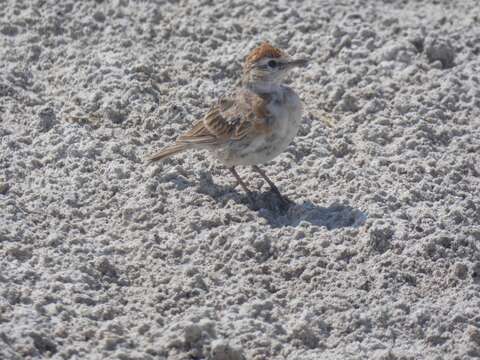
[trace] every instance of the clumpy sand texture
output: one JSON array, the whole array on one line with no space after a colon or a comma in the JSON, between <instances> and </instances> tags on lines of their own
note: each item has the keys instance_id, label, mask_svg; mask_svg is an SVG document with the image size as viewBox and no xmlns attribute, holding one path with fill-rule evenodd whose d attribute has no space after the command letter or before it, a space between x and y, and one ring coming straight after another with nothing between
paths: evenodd
<instances>
[{"instance_id":1,"label":"clumpy sand texture","mask_svg":"<svg viewBox=\"0 0 480 360\"><path fill-rule=\"evenodd\" d=\"M3 0L0 6L0 359L293 359L476 359L480 357L480 9L478 1L366 1L143 1ZM189 152L156 164L145 163L145 156L170 143L236 84L246 52L265 39L293 55L311 58L309 68L295 71L287 83L297 90L305 104L304 122L296 139L283 154L263 168L295 204L284 212L258 175L247 168L237 169L254 190L259 209L254 209L227 170L211 162L206 152Z\"/></svg>"}]
</instances>

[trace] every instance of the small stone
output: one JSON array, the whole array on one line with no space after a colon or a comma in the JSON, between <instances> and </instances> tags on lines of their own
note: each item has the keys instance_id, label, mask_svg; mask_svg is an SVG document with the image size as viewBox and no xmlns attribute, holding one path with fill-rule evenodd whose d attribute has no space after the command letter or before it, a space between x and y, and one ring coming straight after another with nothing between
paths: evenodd
<instances>
[{"instance_id":1,"label":"small stone","mask_svg":"<svg viewBox=\"0 0 480 360\"><path fill-rule=\"evenodd\" d=\"M188 265L185 269L185 275L188 277L193 277L195 275L199 273L199 272L198 268L192 265Z\"/></svg>"},{"instance_id":2,"label":"small stone","mask_svg":"<svg viewBox=\"0 0 480 360\"><path fill-rule=\"evenodd\" d=\"M109 261L106 257L103 257L96 262L95 266L96 268L102 275L107 276L112 278L116 278L117 277L117 273L116 269Z\"/></svg>"},{"instance_id":3,"label":"small stone","mask_svg":"<svg viewBox=\"0 0 480 360\"><path fill-rule=\"evenodd\" d=\"M10 185L8 183L4 182L0 182L0 194L5 195L8 191L10 189Z\"/></svg>"},{"instance_id":4,"label":"small stone","mask_svg":"<svg viewBox=\"0 0 480 360\"><path fill-rule=\"evenodd\" d=\"M319 338L315 333L310 325L306 322L303 321L298 324L292 329L291 338L300 340L303 345L311 349L313 349L317 347L319 343Z\"/></svg>"},{"instance_id":5,"label":"small stone","mask_svg":"<svg viewBox=\"0 0 480 360\"><path fill-rule=\"evenodd\" d=\"M422 36L418 35L411 38L410 41L417 51L419 53L423 52L424 48L424 39Z\"/></svg>"},{"instance_id":6,"label":"small stone","mask_svg":"<svg viewBox=\"0 0 480 360\"><path fill-rule=\"evenodd\" d=\"M125 168L121 166L116 166L114 167L113 168L113 176L118 179L122 180L123 179L128 179L130 176L130 172Z\"/></svg>"},{"instance_id":7,"label":"small stone","mask_svg":"<svg viewBox=\"0 0 480 360\"><path fill-rule=\"evenodd\" d=\"M476 327L472 325L471 325L467 328L466 332L469 339L472 342L479 346L480 346L480 330Z\"/></svg>"},{"instance_id":8,"label":"small stone","mask_svg":"<svg viewBox=\"0 0 480 360\"><path fill-rule=\"evenodd\" d=\"M233 347L225 340L217 340L212 343L211 355L211 359L216 360L241 360L245 359L244 355L243 355L241 350Z\"/></svg>"},{"instance_id":9,"label":"small stone","mask_svg":"<svg viewBox=\"0 0 480 360\"><path fill-rule=\"evenodd\" d=\"M368 246L373 250L383 253L391 246L391 241L394 234L394 230L388 225L374 224L370 230L370 237L368 242Z\"/></svg>"},{"instance_id":10,"label":"small stone","mask_svg":"<svg viewBox=\"0 0 480 360\"><path fill-rule=\"evenodd\" d=\"M453 271L454 275L460 279L465 279L467 275L468 269L468 268L465 264L461 263L458 263L454 265Z\"/></svg>"},{"instance_id":11,"label":"small stone","mask_svg":"<svg viewBox=\"0 0 480 360\"><path fill-rule=\"evenodd\" d=\"M202 336L202 331L201 327L195 324L191 324L187 326L186 326L184 330L184 340L187 345L191 346L196 342L200 340Z\"/></svg>"},{"instance_id":12,"label":"small stone","mask_svg":"<svg viewBox=\"0 0 480 360\"><path fill-rule=\"evenodd\" d=\"M271 242L268 236L262 236L262 237L255 239L253 243L253 246L257 252L261 253L264 256L268 256L270 255L271 247Z\"/></svg>"},{"instance_id":13,"label":"small stone","mask_svg":"<svg viewBox=\"0 0 480 360\"><path fill-rule=\"evenodd\" d=\"M57 122L56 115L53 108L49 107L44 107L46 108L41 109L38 114L39 118L37 125L39 131L43 132L47 132L56 125Z\"/></svg>"},{"instance_id":14,"label":"small stone","mask_svg":"<svg viewBox=\"0 0 480 360\"><path fill-rule=\"evenodd\" d=\"M47 355L52 355L56 353L57 351L57 345L46 335L42 333L33 332L29 334L31 335L30 336L33 340L34 345L37 350L40 354ZM47 356L45 357L49 357L51 356Z\"/></svg>"},{"instance_id":15,"label":"small stone","mask_svg":"<svg viewBox=\"0 0 480 360\"><path fill-rule=\"evenodd\" d=\"M426 41L425 49L428 60L432 63L439 60L443 68L450 68L454 66L455 52L453 47L450 42L442 39L435 38L431 38Z\"/></svg>"},{"instance_id":16,"label":"small stone","mask_svg":"<svg viewBox=\"0 0 480 360\"><path fill-rule=\"evenodd\" d=\"M350 93L345 93L347 94L344 94L341 100L336 107L336 111L337 110L344 112L355 112L359 110L358 101L354 95Z\"/></svg>"},{"instance_id":17,"label":"small stone","mask_svg":"<svg viewBox=\"0 0 480 360\"><path fill-rule=\"evenodd\" d=\"M94 19L99 22L104 22L106 18L104 14L102 13L104 12L98 11L93 15L93 17Z\"/></svg>"},{"instance_id":18,"label":"small stone","mask_svg":"<svg viewBox=\"0 0 480 360\"><path fill-rule=\"evenodd\" d=\"M13 36L17 35L19 31L17 27L13 25L9 24L5 24L0 28L0 32L4 35L9 36Z\"/></svg>"},{"instance_id":19,"label":"small stone","mask_svg":"<svg viewBox=\"0 0 480 360\"><path fill-rule=\"evenodd\" d=\"M480 262L476 262L472 267L472 271L471 275L475 282L476 281L480 281Z\"/></svg>"},{"instance_id":20,"label":"small stone","mask_svg":"<svg viewBox=\"0 0 480 360\"><path fill-rule=\"evenodd\" d=\"M143 335L149 331L151 327L150 324L146 323L142 324L143 325L138 326L137 330L140 335Z\"/></svg>"},{"instance_id":21,"label":"small stone","mask_svg":"<svg viewBox=\"0 0 480 360\"><path fill-rule=\"evenodd\" d=\"M200 289L206 291L208 291L208 287L201 275L202 274L195 274L189 283L189 286L193 289Z\"/></svg>"}]
</instances>

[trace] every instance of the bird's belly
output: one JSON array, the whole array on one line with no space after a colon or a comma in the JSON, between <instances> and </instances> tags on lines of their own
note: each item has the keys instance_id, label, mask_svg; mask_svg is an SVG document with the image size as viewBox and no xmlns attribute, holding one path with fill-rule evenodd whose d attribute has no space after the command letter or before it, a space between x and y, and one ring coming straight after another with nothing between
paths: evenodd
<instances>
[{"instance_id":1,"label":"bird's belly","mask_svg":"<svg viewBox=\"0 0 480 360\"><path fill-rule=\"evenodd\" d=\"M227 166L248 165L253 165L268 162L277 156L286 149L296 135L298 130L301 117L301 112L297 111L293 113L284 109L280 109L275 117L271 132L267 134L262 134L255 136L248 136L244 139L237 141L228 142L225 146L216 151L216 158Z\"/></svg>"}]
</instances>

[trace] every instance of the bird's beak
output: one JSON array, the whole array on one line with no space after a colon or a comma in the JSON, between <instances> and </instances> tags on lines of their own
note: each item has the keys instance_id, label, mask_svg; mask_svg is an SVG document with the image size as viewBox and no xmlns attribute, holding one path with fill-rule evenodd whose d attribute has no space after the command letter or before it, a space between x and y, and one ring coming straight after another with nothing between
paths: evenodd
<instances>
[{"instance_id":1,"label":"bird's beak","mask_svg":"<svg viewBox=\"0 0 480 360\"><path fill-rule=\"evenodd\" d=\"M306 66L309 62L309 60L305 59L293 59L295 60L291 60L285 63L284 66L288 69L290 69L296 67L302 67Z\"/></svg>"}]
</instances>

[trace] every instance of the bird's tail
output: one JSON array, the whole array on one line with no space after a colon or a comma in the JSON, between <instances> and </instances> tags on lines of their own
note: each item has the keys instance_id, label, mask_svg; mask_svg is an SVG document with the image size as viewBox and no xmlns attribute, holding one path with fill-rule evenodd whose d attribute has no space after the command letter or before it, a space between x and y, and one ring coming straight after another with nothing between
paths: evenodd
<instances>
[{"instance_id":1,"label":"bird's tail","mask_svg":"<svg viewBox=\"0 0 480 360\"><path fill-rule=\"evenodd\" d=\"M163 149L157 153L156 153L152 155L147 158L148 161L157 161L166 158L183 151L187 149L187 148L186 144L173 144L175 145L168 146Z\"/></svg>"}]
</instances>

